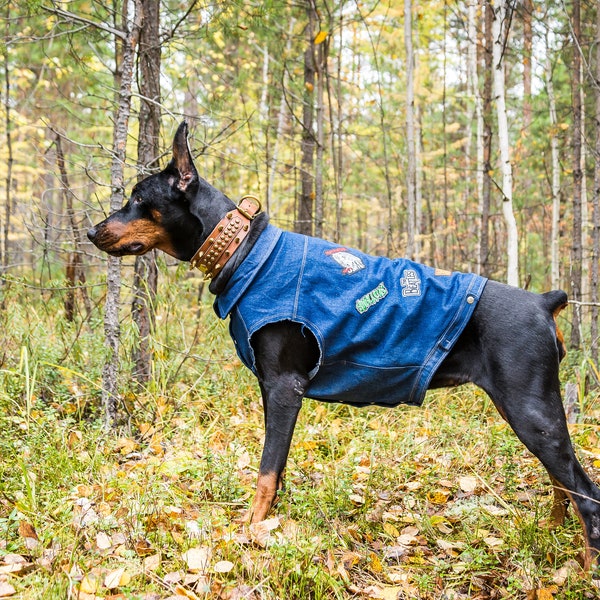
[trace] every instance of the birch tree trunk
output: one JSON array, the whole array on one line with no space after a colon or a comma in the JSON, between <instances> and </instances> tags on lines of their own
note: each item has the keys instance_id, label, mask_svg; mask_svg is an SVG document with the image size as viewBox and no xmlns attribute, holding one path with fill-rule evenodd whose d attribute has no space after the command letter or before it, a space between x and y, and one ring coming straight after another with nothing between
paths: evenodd
<instances>
[{"instance_id":1,"label":"birch tree trunk","mask_svg":"<svg viewBox=\"0 0 600 600\"><path fill-rule=\"evenodd\" d=\"M505 39L509 33L505 26L508 4L508 0L500 0L494 11L493 30L493 70L494 88L498 126L498 135L502 176L502 210L506 226L507 236L507 284L514 286L519 286L518 245L518 235L516 221L513 210L513 189L512 166L510 159L510 149L508 129L508 121L505 100L505 85L503 53L505 45Z\"/></svg>"},{"instance_id":2,"label":"birch tree trunk","mask_svg":"<svg viewBox=\"0 0 600 600\"><path fill-rule=\"evenodd\" d=\"M589 253L583 250L589 248L588 234L590 227L589 219L587 186L586 169L587 145L586 134L586 114L584 84L584 69L583 64L580 67L580 106L581 112L580 116L581 152L580 160L581 178L581 246L582 250L581 263L581 274L582 272L580 294L583 303L588 299L589 291L589 280L584 274L590 273L590 260ZM581 322L585 322L588 312L587 308L584 303L581 308L580 313Z\"/></svg>"},{"instance_id":3,"label":"birch tree trunk","mask_svg":"<svg viewBox=\"0 0 600 600\"><path fill-rule=\"evenodd\" d=\"M404 0L404 37L406 57L406 134L407 156L407 236L406 257L415 258L416 249L415 245L416 233L416 156L415 133L414 94L414 58L412 24L412 0Z\"/></svg>"},{"instance_id":4,"label":"birch tree trunk","mask_svg":"<svg viewBox=\"0 0 600 600\"><path fill-rule=\"evenodd\" d=\"M331 134L330 138L331 144L332 163L335 183L335 194L336 200L334 241L339 243L342 233L342 221L343 187L342 175L343 163L343 138L342 125L343 121L342 108L343 99L342 96L342 65L343 43L344 11L344 1L342 0L339 6L339 31L338 54L336 80L336 97L337 111L334 115L333 104L333 94L331 88L331 78L328 71L327 77L329 104L329 114L331 126Z\"/></svg>"},{"instance_id":5,"label":"birch tree trunk","mask_svg":"<svg viewBox=\"0 0 600 600\"><path fill-rule=\"evenodd\" d=\"M143 15L139 37L138 77L141 97L138 143L138 164L141 180L150 172L158 170L157 160L160 153L159 145L160 133L160 104L161 100L160 79L161 51L159 33L159 0L141 0ZM146 384L150 379L152 367L152 354L150 346L150 336L155 324L154 308L158 281L158 271L156 261L156 252L152 251L142 256L136 256L133 291L132 315L138 329L137 346L134 350L134 365L133 376L140 385Z\"/></svg>"},{"instance_id":6,"label":"birch tree trunk","mask_svg":"<svg viewBox=\"0 0 600 600\"><path fill-rule=\"evenodd\" d=\"M111 212L118 210L122 205L124 196L124 167L126 156L126 146L128 126L131 108L131 92L134 78L135 54L139 36L141 13L141 0L135 0L133 19L129 19L126 8L124 9L123 28L125 35L123 40L117 40L117 46L122 42L121 55L115 76L118 84L118 104L115 116L113 135L113 157L111 165L111 187L110 208ZM119 317L120 290L121 280L120 258L109 256L107 260L107 290L104 319L105 340L108 351L103 370L102 402L104 411L104 426L109 429L116 424L117 410L117 402L118 358L120 338Z\"/></svg>"},{"instance_id":7,"label":"birch tree trunk","mask_svg":"<svg viewBox=\"0 0 600 600\"><path fill-rule=\"evenodd\" d=\"M572 158L573 170L573 186L572 215L573 221L570 274L571 282L571 298L574 302L570 343L572 347L579 347L581 343L580 329L581 325L581 293L582 273L581 269L582 261L582 222L582 184L583 174L581 168L581 133L582 129L581 118L581 97L580 93L581 81L581 65L580 44L581 34L580 11L580 0L573 0L572 21L573 45L572 83L573 125L573 134L572 138L573 154Z\"/></svg>"},{"instance_id":8,"label":"birch tree trunk","mask_svg":"<svg viewBox=\"0 0 600 600\"><path fill-rule=\"evenodd\" d=\"M551 185L552 192L551 243L551 284L553 289L558 289L560 286L560 261L559 234L561 191L559 152L558 127L555 96L552 78L552 70L551 51L549 44L548 35L546 35L546 55L545 72L546 86L549 105L550 127L551 165L552 182Z\"/></svg>"}]
</instances>

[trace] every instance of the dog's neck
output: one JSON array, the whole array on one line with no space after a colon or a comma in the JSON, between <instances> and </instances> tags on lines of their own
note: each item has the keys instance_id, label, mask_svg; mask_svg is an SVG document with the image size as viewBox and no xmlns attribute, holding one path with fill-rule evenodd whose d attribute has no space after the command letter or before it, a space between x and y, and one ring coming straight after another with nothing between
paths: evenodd
<instances>
[{"instance_id":1,"label":"dog's neck","mask_svg":"<svg viewBox=\"0 0 600 600\"><path fill-rule=\"evenodd\" d=\"M226 263L219 274L212 279L209 288L210 292L215 295L219 295L224 291L229 280L235 271L249 253L261 234L267 226L269 222L269 218L267 213L261 212L251 222L248 234Z\"/></svg>"}]
</instances>

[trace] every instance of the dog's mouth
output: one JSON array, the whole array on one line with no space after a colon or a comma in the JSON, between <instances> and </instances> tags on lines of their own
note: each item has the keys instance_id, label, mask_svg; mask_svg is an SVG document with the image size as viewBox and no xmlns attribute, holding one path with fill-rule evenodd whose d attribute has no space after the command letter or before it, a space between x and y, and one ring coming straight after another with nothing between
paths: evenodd
<instances>
[{"instance_id":1,"label":"dog's mouth","mask_svg":"<svg viewBox=\"0 0 600 600\"><path fill-rule=\"evenodd\" d=\"M140 242L133 242L121 246L109 248L104 248L98 245L99 249L100 249L112 256L120 257L130 255L141 255L147 252L146 246Z\"/></svg>"}]
</instances>

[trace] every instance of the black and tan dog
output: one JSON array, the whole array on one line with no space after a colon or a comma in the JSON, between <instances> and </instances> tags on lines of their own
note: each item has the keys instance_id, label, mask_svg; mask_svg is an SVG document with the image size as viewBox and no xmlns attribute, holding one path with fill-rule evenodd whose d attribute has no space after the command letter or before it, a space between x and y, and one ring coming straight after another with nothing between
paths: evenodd
<instances>
[{"instance_id":1,"label":"black and tan dog","mask_svg":"<svg viewBox=\"0 0 600 600\"><path fill-rule=\"evenodd\" d=\"M471 275L443 273L405 260L376 259L360 252L304 236L284 232L271 225L255 199L247 196L238 206L198 176L187 142L187 125L182 122L174 138L172 160L163 171L138 183L124 207L88 231L88 237L98 248L112 255L139 255L156 248L202 269L211 280L210 289L216 296L215 307L220 317L230 317L231 332L243 362L256 373L263 397L266 434L251 517L254 522L265 519L283 483L283 473L303 396L329 401L345 401L354 405L420 403L426 389L472 382L484 389L525 446L538 457L549 474L556 493L552 519L560 523L570 501L582 523L585 541L585 566L590 567L600 551L600 491L578 463L570 440L561 398L558 371L565 349L554 319L567 302L565 293L557 291L539 295Z\"/></svg>"}]
</instances>

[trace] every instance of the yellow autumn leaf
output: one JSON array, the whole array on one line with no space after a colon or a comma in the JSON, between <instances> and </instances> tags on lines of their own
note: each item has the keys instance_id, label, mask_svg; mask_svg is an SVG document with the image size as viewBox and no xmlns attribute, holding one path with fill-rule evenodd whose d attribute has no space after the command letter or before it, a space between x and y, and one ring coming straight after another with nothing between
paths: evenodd
<instances>
[{"instance_id":1,"label":"yellow autumn leaf","mask_svg":"<svg viewBox=\"0 0 600 600\"><path fill-rule=\"evenodd\" d=\"M314 40L314 44L317 45L323 43L326 39L328 35L328 31L319 31Z\"/></svg>"},{"instance_id":2,"label":"yellow autumn leaf","mask_svg":"<svg viewBox=\"0 0 600 600\"><path fill-rule=\"evenodd\" d=\"M445 490L436 490L438 491L428 493L427 497L430 502L434 504L438 504L439 505L447 503L448 499L450 495L450 492Z\"/></svg>"},{"instance_id":3,"label":"yellow autumn leaf","mask_svg":"<svg viewBox=\"0 0 600 600\"><path fill-rule=\"evenodd\" d=\"M101 583L100 579L96 573L90 572L84 576L80 584L80 592L87 594L95 594L100 589Z\"/></svg>"},{"instance_id":4,"label":"yellow autumn leaf","mask_svg":"<svg viewBox=\"0 0 600 600\"><path fill-rule=\"evenodd\" d=\"M124 567L120 567L111 571L105 576L104 581L104 586L108 589L112 589L120 587L128 584L131 580L131 576L126 572Z\"/></svg>"},{"instance_id":5,"label":"yellow autumn leaf","mask_svg":"<svg viewBox=\"0 0 600 600\"><path fill-rule=\"evenodd\" d=\"M383 571L383 565L381 561L378 556L374 552L370 552L369 554L369 558L371 570L375 573L382 573Z\"/></svg>"}]
</instances>

